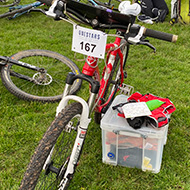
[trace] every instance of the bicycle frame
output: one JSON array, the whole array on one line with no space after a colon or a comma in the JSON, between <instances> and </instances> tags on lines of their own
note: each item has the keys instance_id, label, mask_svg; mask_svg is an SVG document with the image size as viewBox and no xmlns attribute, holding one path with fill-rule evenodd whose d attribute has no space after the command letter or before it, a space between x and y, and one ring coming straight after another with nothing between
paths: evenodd
<instances>
[{"instance_id":1,"label":"bicycle frame","mask_svg":"<svg viewBox=\"0 0 190 190\"><path fill-rule=\"evenodd\" d=\"M24 8L28 8L28 10L18 13L15 14L11 17L8 19L13 19L24 14L29 12L33 9L35 8L43 5L44 4L38 1L35 2L30 4L22 5L14 6L9 8L9 11L12 11L18 9Z\"/></svg>"},{"instance_id":2,"label":"bicycle frame","mask_svg":"<svg viewBox=\"0 0 190 190\"><path fill-rule=\"evenodd\" d=\"M102 74L103 76L101 80L100 77L100 73L98 65L98 59L94 57L88 56L82 70L82 74L87 75L85 76L93 77L100 83L100 87L98 93L98 97L96 100L96 108L95 108L97 112L101 113L103 109L104 108L109 104L112 99L114 95L119 89L119 88L111 93L111 94L108 99L105 103L102 102L102 98L103 98L110 74L112 70L115 59L117 54L119 55L120 61L120 66L121 82L120 86L122 85L124 80L123 65L123 55L120 48L121 44L120 45L121 39L122 38L116 37L115 41L112 43L106 45L106 52L108 52L107 56L106 65L103 70ZM95 99L93 93L91 93L88 103L91 112L95 103ZM69 90L70 86L67 84L64 91L63 96L63 98L69 94ZM57 113L65 107L60 105L58 109L57 108ZM84 80L87 80L79 75L74 77L76 80L76 78L80 78ZM92 82L89 83L93 83L93 80Z\"/></svg>"},{"instance_id":3,"label":"bicycle frame","mask_svg":"<svg viewBox=\"0 0 190 190\"><path fill-rule=\"evenodd\" d=\"M47 71L43 68L40 68L30 64L24 62L18 61L12 58L3 56L0 56L0 66L3 67L1 66L5 66L8 64L6 63L16 65L22 67L30 69L38 72L42 74L46 74ZM18 77L18 78L33 82L35 82L33 78L27 76L19 73L17 73L13 71L11 71L11 75L14 76Z\"/></svg>"},{"instance_id":4,"label":"bicycle frame","mask_svg":"<svg viewBox=\"0 0 190 190\"><path fill-rule=\"evenodd\" d=\"M9 7L9 11L2 14L0 14L0 18L5 18L6 16L9 20L12 19L13 19L26 13L29 13L33 11L38 12L36 11L42 10L36 7L40 7L44 5L45 4L38 1L35 2L31 3L30 4L13 6Z\"/></svg>"},{"instance_id":5,"label":"bicycle frame","mask_svg":"<svg viewBox=\"0 0 190 190\"><path fill-rule=\"evenodd\" d=\"M109 76L112 70L114 62L118 53L120 60L120 66L121 81L121 86L124 80L123 67L123 55L121 51L120 46L121 38L117 37L116 36L115 42L110 44L107 44L106 47L106 51L109 51L107 57L108 58L106 62L106 65L108 65L104 68L105 72L100 84L101 84L99 92L99 96L100 100L99 99L96 109L99 111L97 112L102 112L102 109L109 104L113 97L116 92L117 91L119 90L118 87L116 91L112 90L112 92L107 101L103 104L101 99L103 98L105 91L106 87L108 83ZM114 49L116 50L111 50ZM116 76L119 77L120 77L120 76Z\"/></svg>"}]
</instances>

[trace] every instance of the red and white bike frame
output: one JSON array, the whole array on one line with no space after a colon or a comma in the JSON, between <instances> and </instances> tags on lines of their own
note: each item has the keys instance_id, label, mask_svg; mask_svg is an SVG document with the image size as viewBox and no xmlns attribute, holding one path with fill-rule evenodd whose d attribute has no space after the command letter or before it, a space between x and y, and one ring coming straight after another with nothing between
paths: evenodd
<instances>
[{"instance_id":1,"label":"red and white bike frame","mask_svg":"<svg viewBox=\"0 0 190 190\"><path fill-rule=\"evenodd\" d=\"M106 65L104 68L102 75L102 79L100 79L100 76L98 64L98 59L94 57L88 56L86 61L83 67L82 73L89 76L94 76L94 78L100 82L100 87L99 91L98 96L99 101L97 102L96 111L100 112L101 114L101 110L108 104L114 93L114 92L110 95L109 99L103 104L102 105L102 101L105 91L106 87L108 83L109 77L113 67L114 61L115 63L116 55L118 54L120 58L120 66L121 82L121 86L124 80L123 67L123 55L121 51L120 46L121 38L117 37L116 38L114 43L107 44L106 47L107 56Z\"/></svg>"}]
</instances>

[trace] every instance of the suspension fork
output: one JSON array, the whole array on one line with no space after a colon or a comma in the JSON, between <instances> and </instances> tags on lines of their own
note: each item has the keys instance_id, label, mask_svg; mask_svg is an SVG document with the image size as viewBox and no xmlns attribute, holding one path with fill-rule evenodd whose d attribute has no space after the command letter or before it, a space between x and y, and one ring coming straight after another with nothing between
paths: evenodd
<instances>
[{"instance_id":1,"label":"suspension fork","mask_svg":"<svg viewBox=\"0 0 190 190\"><path fill-rule=\"evenodd\" d=\"M0 56L0 64L1 68L7 66L7 64L18 65L16 66L22 67L36 71L39 73L40 73L41 78L45 78L47 74L47 72L44 68L40 68L30 64L20 61L16 60L13 58L2 56ZM24 75L20 73L18 73L12 70L10 70L10 75L18 78L21 79L32 82L36 83L35 82L37 81L32 77L30 77L26 75Z\"/></svg>"},{"instance_id":2,"label":"suspension fork","mask_svg":"<svg viewBox=\"0 0 190 190\"><path fill-rule=\"evenodd\" d=\"M68 95L61 100L61 104L64 108L66 106L69 100L72 100L80 102L82 106L82 113L80 119L80 123L78 127L77 134L73 148L69 159L68 160L66 172L64 167L65 166L65 162L60 171L56 168L55 167L54 171L50 169L53 172L57 173L58 176L63 174L62 173L64 172L64 175L59 185L58 190L63 190L68 180L72 178L73 176L81 154L85 139L89 123L90 123L91 119L89 118L90 112L87 102L80 97L73 95ZM46 171L46 167L51 163L51 158L54 148L55 147L53 147L43 167L43 170L44 168Z\"/></svg>"},{"instance_id":3,"label":"suspension fork","mask_svg":"<svg viewBox=\"0 0 190 190\"><path fill-rule=\"evenodd\" d=\"M94 80L89 76L82 74L74 75L76 74L70 73L69 73L66 80L66 85L64 90L63 97L57 108L56 112L57 116L59 112L67 105L69 100L73 100L81 103L82 107L82 113L80 119L80 123L78 127L77 134L71 155L68 164L67 168L64 174L64 176L61 182L60 181L59 190L65 189L64 188L68 179L73 177L73 175L82 151L83 146L85 139L88 126L91 120L90 118L90 114L95 101L96 96L99 90L99 82ZM91 86L91 94L89 98L88 105L87 102L83 99L75 95L69 95L71 86L74 82L76 79L80 79L85 80L89 82ZM51 158L51 152L45 164L46 165L50 162ZM64 169L63 166L60 172L61 174Z\"/></svg>"},{"instance_id":4,"label":"suspension fork","mask_svg":"<svg viewBox=\"0 0 190 190\"><path fill-rule=\"evenodd\" d=\"M0 64L1 68L6 66L7 64L11 64L15 65L29 69L36 71L40 73L42 77L46 76L47 71L43 68L40 68L30 64L23 62L15 60L13 58L2 56L0 56ZM36 81L32 78L26 75L24 75L20 73L18 73L12 70L10 70L10 75L27 81L33 82Z\"/></svg>"},{"instance_id":5,"label":"suspension fork","mask_svg":"<svg viewBox=\"0 0 190 190\"><path fill-rule=\"evenodd\" d=\"M59 104L57 108L56 114L58 115L58 113L67 105L62 102L64 102L64 98L70 94L70 91L71 87L75 80L79 79L87 81L91 86L91 91L90 96L88 102L88 104L90 112L91 114L95 101L95 99L99 91L100 86L99 81L94 80L92 77L84 74L83 73L75 75L74 73L69 73L66 79L66 84L64 90L62 99Z\"/></svg>"},{"instance_id":6,"label":"suspension fork","mask_svg":"<svg viewBox=\"0 0 190 190\"><path fill-rule=\"evenodd\" d=\"M64 97L62 103L66 105L69 100L74 100L80 102L82 105L82 113L80 119L80 123L78 127L77 133L77 137L76 137L72 152L70 156L67 168L64 174L64 176L59 186L59 190L63 189L67 182L68 178L72 178L79 160L81 154L85 139L88 127L89 124L91 120L89 117L90 112L89 107L85 100L84 100L80 97L73 95L69 95L65 97ZM60 172L60 174L63 172L64 168L62 168Z\"/></svg>"}]
</instances>

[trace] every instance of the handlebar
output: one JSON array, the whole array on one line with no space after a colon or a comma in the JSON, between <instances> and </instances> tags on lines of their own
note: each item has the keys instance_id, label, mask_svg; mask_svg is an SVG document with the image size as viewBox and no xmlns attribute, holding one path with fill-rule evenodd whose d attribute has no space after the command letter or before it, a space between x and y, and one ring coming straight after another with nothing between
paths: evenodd
<instances>
[{"instance_id":1,"label":"handlebar","mask_svg":"<svg viewBox=\"0 0 190 190\"><path fill-rule=\"evenodd\" d=\"M163 32L150 29L144 27L139 25L134 24L135 18L134 16L122 14L118 12L116 12L110 9L104 8L102 6L98 7L99 6L93 6L81 3L77 1L71 0L60 0L64 5L62 11L63 12L67 12L72 14L75 16L84 23L91 26L92 28L99 29L116 29L125 31L129 28L129 32L130 34L128 36L133 44L135 44L135 39L137 45L143 36L148 37L150 37L170 42L176 42L178 37L179 36ZM40 0L40 2L44 3L49 6L55 2L57 0Z\"/></svg>"},{"instance_id":2,"label":"handlebar","mask_svg":"<svg viewBox=\"0 0 190 190\"><path fill-rule=\"evenodd\" d=\"M164 40L170 42L176 42L178 38L178 36L176 35L171 34L163 32L150 29L146 28L145 27L144 34L144 35L148 37L152 37L157 39Z\"/></svg>"},{"instance_id":3,"label":"handlebar","mask_svg":"<svg viewBox=\"0 0 190 190\"><path fill-rule=\"evenodd\" d=\"M133 24L130 29L129 32L132 34L136 35L136 38L140 39L138 37L139 34L139 37L145 36L148 37L156 38L157 39L166 41L175 43L177 41L178 37L179 36L175 35L159 31L151 29L146 28L143 26L141 26L137 24Z\"/></svg>"}]
</instances>

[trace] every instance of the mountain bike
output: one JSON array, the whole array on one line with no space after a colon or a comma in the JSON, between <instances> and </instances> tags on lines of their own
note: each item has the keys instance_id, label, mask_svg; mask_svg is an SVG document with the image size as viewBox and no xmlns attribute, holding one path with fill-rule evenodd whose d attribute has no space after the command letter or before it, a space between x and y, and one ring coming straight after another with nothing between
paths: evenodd
<instances>
[{"instance_id":1,"label":"mountain bike","mask_svg":"<svg viewBox=\"0 0 190 190\"><path fill-rule=\"evenodd\" d=\"M6 12L2 14L0 14L0 18L3 18L8 17L9 19L13 19L26 13L29 13L33 11L37 11L37 9L36 8L44 5L45 4L38 1L34 2L29 4L21 5L14 6L16 5L12 6L10 6L8 12Z\"/></svg>"},{"instance_id":2,"label":"mountain bike","mask_svg":"<svg viewBox=\"0 0 190 190\"><path fill-rule=\"evenodd\" d=\"M62 1L56 0L44 14L54 18L63 20L73 24L73 35L79 34L83 36L93 36L96 40L87 42L82 37L78 43L81 48L86 50L88 55L83 67L82 73L77 75L73 73L69 73L66 80L66 85L64 90L63 97L58 106L56 112L56 117L44 135L34 153L26 170L20 186L20 190L43 189L58 189L60 190L67 189L75 173L83 147L89 125L91 120L92 112L95 111L95 120L98 124L102 117L106 112L118 91L129 95L133 89L131 86L124 84L124 79L126 76L124 69L129 51L129 45L145 45L151 48L155 51L155 47L148 42L144 37L151 37L172 42L177 41L178 36L149 29L134 23L135 19L133 16L125 15L103 7L88 5L71 0ZM115 42L104 45L100 48L102 52L105 50L107 51L105 65L100 73L97 56L102 56L94 52L99 44L94 44L97 39L101 38L106 34L98 30L115 29L118 31L114 34ZM74 81L80 79L88 82L90 94L87 101L78 96L70 94L70 88ZM89 30L79 26L75 21L79 21L94 28ZM73 43L76 51L77 46ZM75 34L75 29L78 29ZM76 17L74 22L73 20Z\"/></svg>"},{"instance_id":3,"label":"mountain bike","mask_svg":"<svg viewBox=\"0 0 190 190\"><path fill-rule=\"evenodd\" d=\"M62 97L63 91L65 84L66 76L68 72L72 72L76 74L80 73L78 66L72 61L68 58L58 53L52 51L46 50L35 49L29 50L21 51L9 57L4 56L0 56L0 66L1 78L2 82L7 89L11 93L19 98L30 101L53 102L60 101ZM80 89L81 84L81 80L76 80L71 89L71 93L74 94Z\"/></svg>"}]
</instances>

